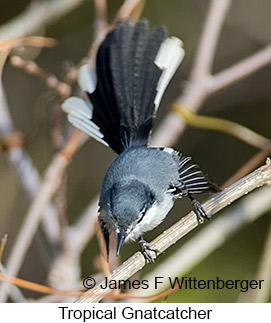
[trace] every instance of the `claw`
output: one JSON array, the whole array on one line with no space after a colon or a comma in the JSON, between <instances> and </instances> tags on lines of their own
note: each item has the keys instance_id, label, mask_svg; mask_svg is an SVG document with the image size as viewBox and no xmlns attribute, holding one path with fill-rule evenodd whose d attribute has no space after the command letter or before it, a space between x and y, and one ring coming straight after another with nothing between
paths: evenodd
<instances>
[{"instance_id":1,"label":"claw","mask_svg":"<svg viewBox=\"0 0 271 323\"><path fill-rule=\"evenodd\" d=\"M154 260L149 252L149 250L155 252L156 255L162 252L155 248L150 246L148 242L143 239L143 237L141 237L140 241L139 239L139 244L141 252L144 257L147 261L149 263L155 263L155 260Z\"/></svg>"},{"instance_id":2,"label":"claw","mask_svg":"<svg viewBox=\"0 0 271 323\"><path fill-rule=\"evenodd\" d=\"M190 196L192 206L194 211L196 214L200 223L203 223L205 218L210 221L212 220L212 216L207 214L206 212L200 203L200 202L195 199L191 197Z\"/></svg>"}]
</instances>

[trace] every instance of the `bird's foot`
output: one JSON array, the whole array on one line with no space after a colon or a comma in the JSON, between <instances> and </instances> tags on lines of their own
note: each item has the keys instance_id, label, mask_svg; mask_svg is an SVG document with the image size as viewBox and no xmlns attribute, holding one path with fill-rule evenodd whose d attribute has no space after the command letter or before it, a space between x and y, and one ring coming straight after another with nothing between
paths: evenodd
<instances>
[{"instance_id":1,"label":"bird's foot","mask_svg":"<svg viewBox=\"0 0 271 323\"><path fill-rule=\"evenodd\" d=\"M210 220L211 221L212 220L212 216L207 214L203 207L202 206L200 202L195 199L190 197L192 206L195 213L196 213L199 223L203 223L204 221L204 219Z\"/></svg>"},{"instance_id":2,"label":"bird's foot","mask_svg":"<svg viewBox=\"0 0 271 323\"><path fill-rule=\"evenodd\" d=\"M155 263L155 261L151 255L149 251L151 251L155 252L156 255L162 252L155 248L150 246L148 242L146 241L141 237L139 241L139 244L141 252L144 257L148 263Z\"/></svg>"}]
</instances>

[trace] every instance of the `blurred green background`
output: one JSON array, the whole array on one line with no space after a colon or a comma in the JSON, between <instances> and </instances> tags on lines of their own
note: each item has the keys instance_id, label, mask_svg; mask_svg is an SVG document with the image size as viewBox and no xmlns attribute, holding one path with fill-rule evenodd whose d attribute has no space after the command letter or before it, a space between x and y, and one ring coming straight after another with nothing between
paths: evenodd
<instances>
[{"instance_id":1,"label":"blurred green background","mask_svg":"<svg viewBox=\"0 0 271 323\"><path fill-rule=\"evenodd\" d=\"M45 105L46 111L43 122L35 139L26 148L27 153L31 156L40 173L43 174L52 157L53 152L50 135L52 121L52 108L49 102L53 94L40 80L13 67L7 63L4 69L3 80L9 105L16 128L26 134L31 128L40 105ZM163 25L168 27L170 35L174 35L183 39L186 56L164 97L158 115L157 125L168 111L170 104L180 94L180 89L188 77L209 2L205 0L147 0L142 16L150 20L152 26ZM270 0L234 0L230 11L223 28L216 52L213 73L217 72L235 63L270 43L271 22L270 18L271 4ZM202 114L220 117L238 122L269 138L271 137L271 65L263 69L212 97L203 105ZM235 235L186 276L208 279L218 276L225 279L250 279L254 278L271 214L270 212ZM188 128L174 148L192 157L217 183L221 184L258 151L228 135L210 131ZM81 6L44 31L36 32L56 39L59 43L55 48L42 50L36 59L37 63L47 71L54 74L60 79L63 74L65 63L70 62L77 64L88 52L93 36L95 11L93 1L85 1ZM114 153L93 140L89 140L74 157L68 169L67 196L67 214L69 223L77 218L100 188L105 171L115 157ZM3 260L4 264L29 205L29 200L5 154L0 152L0 234L8 233L9 237ZM46 276L51 260L51 255L44 244L44 240L41 230L30 248L19 276L37 282L46 283ZM239 295L239 291L213 291L204 290L196 292L192 290L175 292L168 300L174 302L235 302ZM178 201L165 222L145 237L149 241L178 220L190 210L188 201ZM31 1L14 0L0 2L0 25L4 23L21 12ZM96 237L89 244L83 255L82 262L82 278L93 271L93 261L98 253ZM196 232L192 232L156 260L158 264L177 249ZM112 21L122 1L117 0L109 1L109 21ZM139 249L136 243L123 248L121 258L125 259ZM153 269L149 264L143 269L143 273ZM25 295L33 295L27 291Z\"/></svg>"}]
</instances>

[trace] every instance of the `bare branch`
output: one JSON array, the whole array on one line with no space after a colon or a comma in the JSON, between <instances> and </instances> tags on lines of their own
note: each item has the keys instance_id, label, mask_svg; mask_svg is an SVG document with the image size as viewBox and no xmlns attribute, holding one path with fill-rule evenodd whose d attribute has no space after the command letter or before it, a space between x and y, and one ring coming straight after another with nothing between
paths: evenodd
<instances>
[{"instance_id":1,"label":"bare branch","mask_svg":"<svg viewBox=\"0 0 271 323\"><path fill-rule=\"evenodd\" d=\"M33 33L43 27L46 27L54 23L81 4L85 0L55 0L53 1L44 1L34 2L29 5L25 11L5 24L0 28L0 39L7 39L11 38L22 37Z\"/></svg>"},{"instance_id":2,"label":"bare branch","mask_svg":"<svg viewBox=\"0 0 271 323\"><path fill-rule=\"evenodd\" d=\"M223 78L223 72L211 77L210 73L216 45L226 13L230 5L231 0L213 0L211 6L202 36L190 81L184 92L178 101L195 111L199 109L207 96L211 94L210 89L215 89L214 81L218 80L222 84L219 89L230 85L229 76ZM60 178L70 159L85 137L78 131L71 139L60 154L55 157L50 164L43 183L28 213L23 227L8 260L7 267L8 274L13 276L17 274L29 246L37 228L43 211L60 184ZM35 8L28 8L22 15L0 29L0 36L10 37L21 36L33 31L37 28L51 24L74 7L80 4L83 0L56 0L48 2L38 3ZM210 214L216 212L247 192L270 180L270 166L266 166L249 175L244 181L240 181L229 188L204 204L204 206ZM93 230L92 224L95 219L96 200L90 207L89 212L83 216L75 226L67 229L65 238L67 247L72 249L70 255L80 254ZM152 242L161 251L166 249L181 237L189 232L198 225L195 215L191 213ZM175 114L170 113L155 137L153 141L154 145L165 146L173 144L185 128L184 122ZM142 268L146 262L138 252L117 269L113 274L112 279L126 279L132 274ZM135 11L136 17L144 1L138 0L126 0L118 16L123 18ZM106 13L105 6L107 2L96 0L96 6L100 5L100 16L102 24L105 25ZM0 289L0 300L5 299L10 288L6 283ZM96 301L100 298L87 293L80 301ZM247 75L241 76L241 71L233 68L232 75L236 81ZM101 34L104 29L101 24L96 30ZM261 63L262 57L258 64L259 68L268 63ZM81 233L80 239L72 241L71 237L79 237ZM79 273L72 273L72 278L77 277ZM95 47L91 55L93 59L95 51ZM31 18L34 11L36 16ZM65 259L61 263L68 263ZM268 174L268 179L264 177ZM73 258L79 263L77 259Z\"/></svg>"},{"instance_id":3,"label":"bare branch","mask_svg":"<svg viewBox=\"0 0 271 323\"><path fill-rule=\"evenodd\" d=\"M12 285L10 289L10 297L13 301L18 303L22 303L26 302L26 300L20 289L17 286L13 285ZM6 270L0 263L0 273L6 274Z\"/></svg>"},{"instance_id":4,"label":"bare branch","mask_svg":"<svg viewBox=\"0 0 271 323\"><path fill-rule=\"evenodd\" d=\"M257 71L261 68L271 63L271 45L269 45L258 52L229 68L213 76L206 75L205 82L200 82L189 80L188 84L183 94L177 100L177 104L188 108L193 111L198 111L207 97L216 92L225 88ZM156 133L155 133L152 141L152 145L157 146L171 146L176 142L185 129L186 125L181 117L179 117L177 112L172 110L163 121Z\"/></svg>"},{"instance_id":5,"label":"bare branch","mask_svg":"<svg viewBox=\"0 0 271 323\"><path fill-rule=\"evenodd\" d=\"M140 15L143 9L145 4L145 0L125 0L121 8L119 9L116 20L123 20L128 18L129 17L133 19L133 21L136 21Z\"/></svg>"},{"instance_id":6,"label":"bare branch","mask_svg":"<svg viewBox=\"0 0 271 323\"><path fill-rule=\"evenodd\" d=\"M186 124L191 126L196 127L203 129L213 130L222 132L227 133L243 141L244 142L257 148L263 149L271 144L270 139L269 139L254 131L249 128L242 125L236 122L235 122L221 118L206 116L199 115L188 109L176 104L177 105L173 105L173 109L185 120Z\"/></svg>"},{"instance_id":7,"label":"bare branch","mask_svg":"<svg viewBox=\"0 0 271 323\"><path fill-rule=\"evenodd\" d=\"M8 157L11 164L14 168L17 173L22 185L29 197L33 200L36 194L40 187L40 176L38 172L34 166L31 159L25 152L21 146L11 147L11 148L7 150ZM47 237L51 245L57 245L59 240L59 225L57 220L56 211L52 205L48 204L43 212L42 224ZM9 111L5 96L4 90L2 87L0 90L0 135L5 135L10 133L14 131L13 123Z\"/></svg>"},{"instance_id":8,"label":"bare branch","mask_svg":"<svg viewBox=\"0 0 271 323\"><path fill-rule=\"evenodd\" d=\"M95 31L96 37L95 36L96 40L100 35L103 35L104 31L107 27L108 26L107 21L107 1L105 0L95 0L96 16L96 33Z\"/></svg>"},{"instance_id":9,"label":"bare branch","mask_svg":"<svg viewBox=\"0 0 271 323\"><path fill-rule=\"evenodd\" d=\"M208 90L209 94L212 94L231 85L252 74L256 72L263 67L271 63L271 46L270 44L264 48L251 56L213 76L210 80L208 84Z\"/></svg>"},{"instance_id":10,"label":"bare branch","mask_svg":"<svg viewBox=\"0 0 271 323\"><path fill-rule=\"evenodd\" d=\"M222 188L223 188L227 187L241 178L245 176L250 172L257 168L271 153L271 143L265 147L257 153L243 165L237 170L235 174L234 174L229 178L227 180L223 185Z\"/></svg>"},{"instance_id":11,"label":"bare branch","mask_svg":"<svg viewBox=\"0 0 271 323\"><path fill-rule=\"evenodd\" d=\"M271 184L271 170L270 159L268 163L248 175L232 185L203 204L204 208L208 214L213 215L236 200L254 189L266 184ZM151 246L163 252L172 245L199 225L197 218L193 211L184 217L151 242ZM116 280L127 279L145 266L145 258L138 252L114 270L111 277ZM77 301L80 302L97 302L102 299L104 295L108 294L112 290L108 289L103 289L102 292L99 284L98 286L87 293ZM99 292L99 295L95 296L95 292ZM154 258L157 256L153 253Z\"/></svg>"},{"instance_id":12,"label":"bare branch","mask_svg":"<svg viewBox=\"0 0 271 323\"><path fill-rule=\"evenodd\" d=\"M191 74L191 82L199 82L204 81L207 75L211 74L212 65L218 40L219 38L224 21L232 2L231 0L212 0L203 30L200 39L193 66Z\"/></svg>"},{"instance_id":13,"label":"bare branch","mask_svg":"<svg viewBox=\"0 0 271 323\"><path fill-rule=\"evenodd\" d=\"M211 6L207 15L201 36L199 41L200 43L194 60L191 74L183 93L177 100L177 103L190 109L193 111L198 111L205 99L207 94L206 88L210 78L211 65L214 57L216 45L221 32L222 25L225 19L226 15L231 3L231 0L212 0ZM186 126L182 119L173 112L170 112L163 121L159 128L154 135L152 139L152 146L170 146L176 142L186 127Z\"/></svg>"},{"instance_id":14,"label":"bare branch","mask_svg":"<svg viewBox=\"0 0 271 323\"><path fill-rule=\"evenodd\" d=\"M170 277L180 276L185 274L213 252L219 248L234 234L245 226L255 221L271 209L270 201L271 187L265 186L255 191L244 197L232 208L228 211L226 210L214 222L209 224L202 229L188 241L184 244L161 264L156 267L151 273L141 278L151 282L153 281L152 277L164 276L165 272ZM167 287L162 284L156 290L150 283L148 290L149 294L157 293ZM140 291L135 291L132 295L141 295ZM264 279L263 275L258 275L259 279ZM264 285L270 286L267 281ZM270 273L270 265L268 268ZM270 249L268 251L270 255Z\"/></svg>"},{"instance_id":15,"label":"bare branch","mask_svg":"<svg viewBox=\"0 0 271 323\"><path fill-rule=\"evenodd\" d=\"M71 157L79 146L82 141L82 133L76 130L67 143L62 151L54 157L46 172L44 181L36 195L25 218L24 222L8 259L6 267L7 273L12 276L16 276L22 263L26 253L30 245L40 222L43 211L48 204L51 198L61 183L61 176L64 170L67 166ZM0 288L0 302L5 300L9 291L10 284L3 284Z\"/></svg>"},{"instance_id":16,"label":"bare branch","mask_svg":"<svg viewBox=\"0 0 271 323\"><path fill-rule=\"evenodd\" d=\"M53 89L61 96L63 100L69 96L71 92L71 86L65 83L58 80L55 75L49 74L34 62L25 60L18 56L13 55L10 59L11 64L15 67L23 69L26 72L39 78L44 81L44 82L48 87Z\"/></svg>"}]
</instances>

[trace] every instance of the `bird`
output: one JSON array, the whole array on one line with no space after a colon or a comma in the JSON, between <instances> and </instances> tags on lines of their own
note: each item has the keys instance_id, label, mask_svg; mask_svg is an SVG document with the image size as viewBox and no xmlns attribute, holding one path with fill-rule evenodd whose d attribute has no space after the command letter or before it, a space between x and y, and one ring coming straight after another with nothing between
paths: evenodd
<instances>
[{"instance_id":1,"label":"bird","mask_svg":"<svg viewBox=\"0 0 271 323\"><path fill-rule=\"evenodd\" d=\"M170 147L150 147L149 143L155 117L162 97L169 83L184 57L183 43L178 37L168 37L167 27L159 26L150 31L148 19L142 19L134 23L129 19L118 22L113 29L108 32L98 48L95 69L86 64L82 66L79 73L78 81L81 88L86 95L86 99L75 97L70 97L63 103L62 108L68 115L69 122L87 134L113 150L118 155L106 171L102 185L99 202L99 213L98 220L106 246L107 260L109 256L110 240L111 233L115 234L117 241L116 255L119 256L124 243L137 240L142 254L148 263L153 263L154 259L151 252L158 254L159 250L152 247L144 238L145 233L152 230L163 222L177 199L186 197L190 199L192 208L200 221L211 218L194 195L208 193L214 193L220 191L219 187L200 170L198 165L192 162L190 158Z\"/></svg>"}]
</instances>

